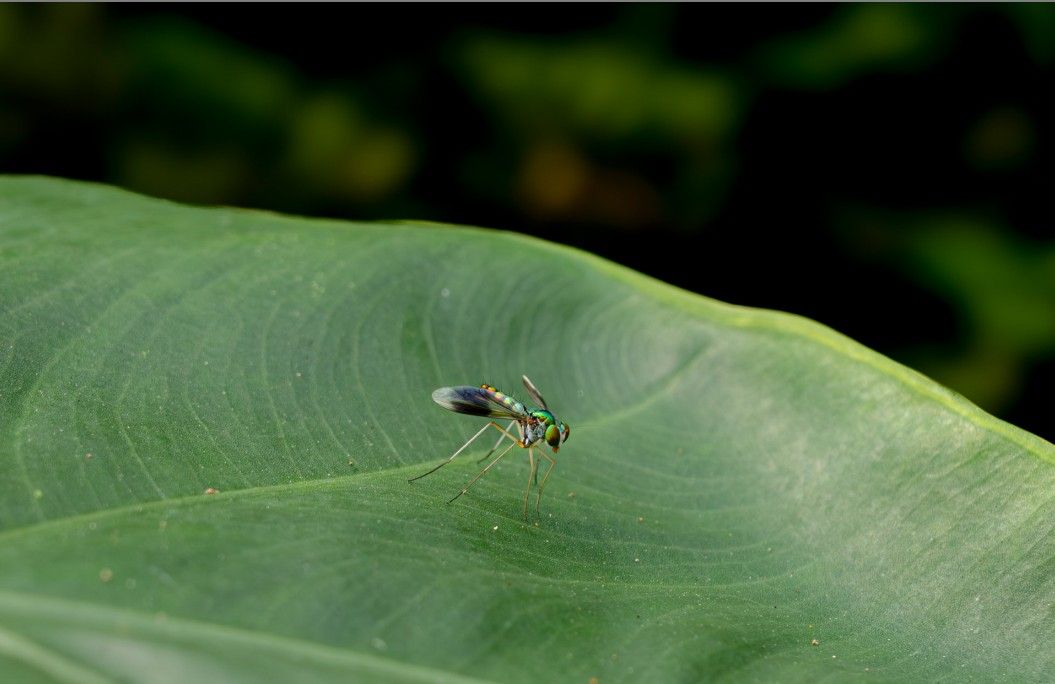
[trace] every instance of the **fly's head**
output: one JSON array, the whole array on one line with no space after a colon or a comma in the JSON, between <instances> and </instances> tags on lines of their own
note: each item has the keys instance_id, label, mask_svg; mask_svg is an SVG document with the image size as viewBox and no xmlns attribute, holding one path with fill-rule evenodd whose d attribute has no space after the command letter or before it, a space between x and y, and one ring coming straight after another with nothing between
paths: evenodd
<instances>
[{"instance_id":1,"label":"fly's head","mask_svg":"<svg viewBox=\"0 0 1055 684\"><path fill-rule=\"evenodd\" d=\"M537 421L538 429L542 431L542 437L555 453L559 451L559 449L567 440L570 435L570 427L566 424L557 420L550 411L543 409L537 409L530 414Z\"/></svg>"}]
</instances>

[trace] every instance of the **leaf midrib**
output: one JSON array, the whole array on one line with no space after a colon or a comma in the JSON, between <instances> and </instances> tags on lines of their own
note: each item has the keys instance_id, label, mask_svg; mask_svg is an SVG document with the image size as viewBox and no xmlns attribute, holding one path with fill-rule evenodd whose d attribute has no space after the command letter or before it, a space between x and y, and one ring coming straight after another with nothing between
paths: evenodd
<instances>
[{"instance_id":1,"label":"leaf midrib","mask_svg":"<svg viewBox=\"0 0 1055 684\"><path fill-rule=\"evenodd\" d=\"M0 626L0 655L5 655L59 680L77 684L94 684L105 683L110 681L95 671L71 660L49 648L12 630Z\"/></svg>"},{"instance_id":2,"label":"leaf midrib","mask_svg":"<svg viewBox=\"0 0 1055 684\"><path fill-rule=\"evenodd\" d=\"M415 680L434 682L439 675L446 681L463 682L467 684L479 684L490 681L467 677L453 672L420 665L413 665L363 652L331 646L318 642L293 638L278 634L218 623L181 617L165 616L164 629L198 639L205 637L224 639L264 649L275 648L311 659L355 665L384 670ZM119 609L91 602L72 601L68 599L40 594L16 593L0 590L0 604L25 612L39 613L43 617L47 617L49 612L60 613L65 620L75 610L90 620L135 621L144 633L153 634L159 631L156 618L140 611L123 608ZM0 630L10 632L35 644L38 648L54 653L53 649L48 648L6 626ZM55 654L56 658L66 661L67 657Z\"/></svg>"}]
</instances>

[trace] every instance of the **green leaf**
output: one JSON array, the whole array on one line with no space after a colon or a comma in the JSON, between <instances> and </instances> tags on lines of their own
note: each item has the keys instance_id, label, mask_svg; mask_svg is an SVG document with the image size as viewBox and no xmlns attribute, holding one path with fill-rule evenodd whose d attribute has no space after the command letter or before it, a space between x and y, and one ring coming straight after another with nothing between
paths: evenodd
<instances>
[{"instance_id":1,"label":"green leaf","mask_svg":"<svg viewBox=\"0 0 1055 684\"><path fill-rule=\"evenodd\" d=\"M577 251L510 234L427 225L358 224L289 218L241 210L188 208L97 186L43 179L0 180L0 679L7 681L401 681L478 679L517 682L876 679L1051 680L1055 666L1055 448L985 414L958 396L817 324L787 315L728 306L679 291ZM406 481L452 453L482 422L441 410L429 397L439 385L491 383L522 398L521 373L528 373L572 432L548 485L537 527L520 518L527 458L517 449L455 504L444 503L474 474L491 438L427 479Z\"/></svg>"}]
</instances>

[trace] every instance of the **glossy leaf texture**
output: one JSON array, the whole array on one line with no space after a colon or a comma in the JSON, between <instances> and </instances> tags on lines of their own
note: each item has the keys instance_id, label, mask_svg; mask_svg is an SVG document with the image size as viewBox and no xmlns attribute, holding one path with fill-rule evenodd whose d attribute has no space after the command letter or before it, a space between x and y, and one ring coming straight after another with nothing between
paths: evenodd
<instances>
[{"instance_id":1,"label":"glossy leaf texture","mask_svg":"<svg viewBox=\"0 0 1055 684\"><path fill-rule=\"evenodd\" d=\"M516 235L427 224L362 224L292 218L245 210L188 208L100 186L20 176L0 180L0 679L7 681L461 681L543 682L900 680L1052 680L1055 666L1055 448L980 411L959 396L818 324L785 314L733 307L680 291L583 253ZM441 410L429 397L438 386L489 383L526 401L518 379L526 372L573 431L547 489L538 526L520 518L528 459L518 448L454 505L445 503L477 470L491 439L425 480L406 482L455 450L483 421Z\"/></svg>"}]
</instances>

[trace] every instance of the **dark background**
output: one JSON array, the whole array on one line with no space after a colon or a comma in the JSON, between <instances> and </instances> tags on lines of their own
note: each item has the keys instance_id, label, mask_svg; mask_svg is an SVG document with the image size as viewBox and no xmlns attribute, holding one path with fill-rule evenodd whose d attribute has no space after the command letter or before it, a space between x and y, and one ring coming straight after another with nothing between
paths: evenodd
<instances>
[{"instance_id":1,"label":"dark background","mask_svg":"<svg viewBox=\"0 0 1055 684\"><path fill-rule=\"evenodd\" d=\"M197 5L0 5L0 170L95 180L192 203L237 205L348 219L417 218L514 230L577 246L696 292L738 304L781 309L812 317L955 388L983 407L1050 440L1055 437L1047 401L1055 382L1055 233L1052 220L1052 86L1055 73L1055 9L1049 6L821 5Z\"/></svg>"}]
</instances>

